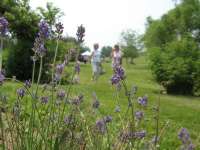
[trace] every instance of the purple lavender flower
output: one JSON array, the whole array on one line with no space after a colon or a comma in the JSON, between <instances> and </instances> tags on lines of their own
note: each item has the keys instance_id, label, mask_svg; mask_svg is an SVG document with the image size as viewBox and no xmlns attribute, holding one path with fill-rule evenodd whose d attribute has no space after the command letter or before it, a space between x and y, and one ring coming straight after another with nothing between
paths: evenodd
<instances>
[{"instance_id":1,"label":"purple lavender flower","mask_svg":"<svg viewBox=\"0 0 200 150\"><path fill-rule=\"evenodd\" d=\"M62 74L62 73L64 69L64 64L58 64L56 67L56 73L58 74Z\"/></svg>"},{"instance_id":2,"label":"purple lavender flower","mask_svg":"<svg viewBox=\"0 0 200 150\"><path fill-rule=\"evenodd\" d=\"M57 93L57 97L62 100L62 98L63 100L65 96L65 92L66 91L62 90Z\"/></svg>"},{"instance_id":3,"label":"purple lavender flower","mask_svg":"<svg viewBox=\"0 0 200 150\"><path fill-rule=\"evenodd\" d=\"M94 100L93 105L92 103L92 107L95 109L98 109L100 105L100 102L98 100Z\"/></svg>"},{"instance_id":4,"label":"purple lavender flower","mask_svg":"<svg viewBox=\"0 0 200 150\"><path fill-rule=\"evenodd\" d=\"M124 69L120 66L116 66L115 68L114 66L114 74L111 79L111 83L115 85L119 85L120 83L119 82L125 78L125 73Z\"/></svg>"},{"instance_id":5,"label":"purple lavender flower","mask_svg":"<svg viewBox=\"0 0 200 150\"><path fill-rule=\"evenodd\" d=\"M120 66L116 66L118 67L115 67L114 71L116 75L118 75L122 81L125 77L125 73L124 69Z\"/></svg>"},{"instance_id":6,"label":"purple lavender flower","mask_svg":"<svg viewBox=\"0 0 200 150\"><path fill-rule=\"evenodd\" d=\"M13 114L15 117L19 117L21 112L18 102L17 104L16 102L13 108Z\"/></svg>"},{"instance_id":7,"label":"purple lavender flower","mask_svg":"<svg viewBox=\"0 0 200 150\"><path fill-rule=\"evenodd\" d=\"M66 64L58 64L56 67L56 71L54 79L56 81L60 81L61 80L61 76L63 72L65 65Z\"/></svg>"},{"instance_id":8,"label":"purple lavender flower","mask_svg":"<svg viewBox=\"0 0 200 150\"><path fill-rule=\"evenodd\" d=\"M83 25L82 25L78 27L76 35L77 35L78 42L80 43L84 42L84 39L83 39L85 35L85 27L84 29Z\"/></svg>"},{"instance_id":9,"label":"purple lavender flower","mask_svg":"<svg viewBox=\"0 0 200 150\"><path fill-rule=\"evenodd\" d=\"M112 117L110 116L106 116L102 119L106 122L104 123L108 123L112 121Z\"/></svg>"},{"instance_id":10,"label":"purple lavender flower","mask_svg":"<svg viewBox=\"0 0 200 150\"><path fill-rule=\"evenodd\" d=\"M119 75L115 74L114 74L111 79L111 83L114 85L115 85L119 84L120 80L121 80Z\"/></svg>"},{"instance_id":11,"label":"purple lavender flower","mask_svg":"<svg viewBox=\"0 0 200 150\"><path fill-rule=\"evenodd\" d=\"M146 131L138 131L140 132L135 132L135 138L140 139L144 138L146 135Z\"/></svg>"},{"instance_id":12,"label":"purple lavender flower","mask_svg":"<svg viewBox=\"0 0 200 150\"><path fill-rule=\"evenodd\" d=\"M144 114L142 111L136 111L135 114L135 116L137 120L141 120L143 118Z\"/></svg>"},{"instance_id":13,"label":"purple lavender flower","mask_svg":"<svg viewBox=\"0 0 200 150\"><path fill-rule=\"evenodd\" d=\"M2 85L4 80L5 80L5 77L1 71L0 72L0 85Z\"/></svg>"},{"instance_id":14,"label":"purple lavender flower","mask_svg":"<svg viewBox=\"0 0 200 150\"><path fill-rule=\"evenodd\" d=\"M191 142L188 146L188 150L194 150L195 148L195 144L194 146Z\"/></svg>"},{"instance_id":15,"label":"purple lavender flower","mask_svg":"<svg viewBox=\"0 0 200 150\"><path fill-rule=\"evenodd\" d=\"M65 116L64 121L65 124L68 125L72 123L73 121L72 115L68 115L70 116Z\"/></svg>"},{"instance_id":16,"label":"purple lavender flower","mask_svg":"<svg viewBox=\"0 0 200 150\"><path fill-rule=\"evenodd\" d=\"M132 139L143 139L146 135L146 131L140 131L136 132L126 131L127 132L122 132L119 137L122 142L126 142Z\"/></svg>"},{"instance_id":17,"label":"purple lavender flower","mask_svg":"<svg viewBox=\"0 0 200 150\"><path fill-rule=\"evenodd\" d=\"M43 104L47 104L49 100L50 99L46 96L42 96L44 97L41 97L41 103Z\"/></svg>"},{"instance_id":18,"label":"purple lavender flower","mask_svg":"<svg viewBox=\"0 0 200 150\"><path fill-rule=\"evenodd\" d=\"M23 98L25 94L25 90L22 88L18 89L17 90L17 95L22 98Z\"/></svg>"},{"instance_id":19,"label":"purple lavender flower","mask_svg":"<svg viewBox=\"0 0 200 150\"><path fill-rule=\"evenodd\" d=\"M42 20L42 22L41 20L38 26L39 26L39 37L41 37L45 39L49 37L50 35L50 30L49 25L46 21Z\"/></svg>"},{"instance_id":20,"label":"purple lavender flower","mask_svg":"<svg viewBox=\"0 0 200 150\"><path fill-rule=\"evenodd\" d=\"M99 108L100 104L100 102L99 102L95 92L94 91L92 95L93 99L93 102L92 107L96 109Z\"/></svg>"},{"instance_id":21,"label":"purple lavender flower","mask_svg":"<svg viewBox=\"0 0 200 150\"><path fill-rule=\"evenodd\" d=\"M115 108L115 112L120 112L121 111L120 106L116 106Z\"/></svg>"},{"instance_id":22,"label":"purple lavender flower","mask_svg":"<svg viewBox=\"0 0 200 150\"><path fill-rule=\"evenodd\" d=\"M73 98L71 103L74 105L78 105L76 106L80 105L83 100L83 95L82 94L78 96L77 95L74 99Z\"/></svg>"},{"instance_id":23,"label":"purple lavender flower","mask_svg":"<svg viewBox=\"0 0 200 150\"><path fill-rule=\"evenodd\" d=\"M189 133L187 129L186 128L182 128L179 133L178 136L178 137L182 142L184 144L190 143L191 142Z\"/></svg>"},{"instance_id":24,"label":"purple lavender flower","mask_svg":"<svg viewBox=\"0 0 200 150\"><path fill-rule=\"evenodd\" d=\"M46 54L47 50L44 46L44 41L41 37L37 37L35 40L33 50L38 56L42 57Z\"/></svg>"},{"instance_id":25,"label":"purple lavender flower","mask_svg":"<svg viewBox=\"0 0 200 150\"><path fill-rule=\"evenodd\" d=\"M56 31L55 32L60 35L63 33L64 28L62 23L60 22L55 25L56 27Z\"/></svg>"},{"instance_id":26,"label":"purple lavender flower","mask_svg":"<svg viewBox=\"0 0 200 150\"><path fill-rule=\"evenodd\" d=\"M0 17L0 33L1 35L5 35L6 33L7 31L8 33L8 22L4 17Z\"/></svg>"},{"instance_id":27,"label":"purple lavender flower","mask_svg":"<svg viewBox=\"0 0 200 150\"><path fill-rule=\"evenodd\" d=\"M31 86L31 81L30 80L26 80L24 84L26 88L30 88Z\"/></svg>"},{"instance_id":28,"label":"purple lavender flower","mask_svg":"<svg viewBox=\"0 0 200 150\"><path fill-rule=\"evenodd\" d=\"M104 120L102 119L98 120L96 122L96 128L99 133L104 134L106 131L106 124Z\"/></svg>"},{"instance_id":29,"label":"purple lavender flower","mask_svg":"<svg viewBox=\"0 0 200 150\"><path fill-rule=\"evenodd\" d=\"M140 104L142 106L147 106L147 102L148 102L147 96L143 96L145 97L139 97L138 100L138 104Z\"/></svg>"},{"instance_id":30,"label":"purple lavender flower","mask_svg":"<svg viewBox=\"0 0 200 150\"><path fill-rule=\"evenodd\" d=\"M75 71L78 75L80 72L80 63L78 61L75 66Z\"/></svg>"}]
</instances>

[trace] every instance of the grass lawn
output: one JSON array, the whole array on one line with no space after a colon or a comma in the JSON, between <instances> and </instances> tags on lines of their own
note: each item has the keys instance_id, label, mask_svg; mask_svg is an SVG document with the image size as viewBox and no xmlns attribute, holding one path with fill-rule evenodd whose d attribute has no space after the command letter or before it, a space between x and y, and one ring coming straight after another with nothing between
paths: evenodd
<instances>
[{"instance_id":1,"label":"grass lawn","mask_svg":"<svg viewBox=\"0 0 200 150\"><path fill-rule=\"evenodd\" d=\"M197 147L200 140L199 138L200 134L200 98L198 97L176 95L172 95L162 94L160 97L161 104L160 105L160 129L167 124L164 134L161 140L161 148L162 150L166 149L170 150L177 149L180 144L177 135L178 132L181 127L189 128L188 129L194 142ZM106 72L106 73L100 76L99 80L95 83L91 81L91 68L90 64L82 64L81 67L80 80L80 84L73 86L72 90L74 94L83 93L85 97L84 109L91 107L92 93L95 92L101 104L99 110L100 114L97 116L104 115L109 115L113 116L113 122L110 128L112 132L116 131L115 125L114 121L119 122L118 118L114 110L117 103L115 99L116 95L115 88L111 84L109 80L112 75L111 63L104 63L103 66ZM149 102L149 106L144 115L150 118L145 121L145 125L147 129L147 134L153 136L155 128L155 124L152 119L154 115L152 109L157 104L159 97L159 92L161 88L154 80L150 70L148 68L148 63L144 56L135 59L135 65L128 64L127 66L124 62L124 67L126 71L128 88L130 88L134 85L138 86L138 91L136 97L147 95ZM128 105L127 101L123 95L124 93L122 90L118 97L119 102L121 109L121 114L123 115ZM2 90L9 95L9 93L16 90L17 84L12 83L8 83L4 85L6 86L0 88ZM9 96L14 99L14 94Z\"/></svg>"}]
</instances>

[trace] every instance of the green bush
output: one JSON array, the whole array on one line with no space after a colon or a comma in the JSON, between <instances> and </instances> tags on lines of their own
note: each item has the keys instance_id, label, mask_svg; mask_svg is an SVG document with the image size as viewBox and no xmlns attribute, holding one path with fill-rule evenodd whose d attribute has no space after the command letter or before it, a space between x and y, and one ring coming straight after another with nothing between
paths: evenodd
<instances>
[{"instance_id":1,"label":"green bush","mask_svg":"<svg viewBox=\"0 0 200 150\"><path fill-rule=\"evenodd\" d=\"M192 93L199 96L198 91L200 90L198 73L200 69L200 64L199 62L200 58L200 54L199 50L197 43L190 38L185 38L179 41L174 41L169 43L165 45L162 51L158 48L152 49L150 53L151 61L151 65L152 69L155 74L157 80L161 83L162 83L169 93L175 93L190 94Z\"/></svg>"},{"instance_id":2,"label":"green bush","mask_svg":"<svg viewBox=\"0 0 200 150\"><path fill-rule=\"evenodd\" d=\"M184 0L179 4L175 8L171 10L166 14L160 18L162 19L154 20L150 17L148 17L147 29L144 38L146 47L149 53L150 63L151 68L154 74L157 81L162 84L166 89L168 93L191 94L199 96L200 94L200 62L199 64L200 56L200 30L199 32L200 24L200 2L197 0L192 0L188 1Z\"/></svg>"}]
</instances>

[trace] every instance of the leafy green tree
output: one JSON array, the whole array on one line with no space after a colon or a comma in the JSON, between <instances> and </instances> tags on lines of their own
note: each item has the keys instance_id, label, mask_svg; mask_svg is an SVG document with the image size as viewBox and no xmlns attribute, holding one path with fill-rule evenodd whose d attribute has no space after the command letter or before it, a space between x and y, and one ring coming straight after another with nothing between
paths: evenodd
<instances>
[{"instance_id":1,"label":"leafy green tree","mask_svg":"<svg viewBox=\"0 0 200 150\"><path fill-rule=\"evenodd\" d=\"M181 4L177 4L175 8L171 10L166 14L160 18L162 19L154 20L148 16L147 23L147 27L146 32L144 37L145 45L148 50L151 62L151 67L154 74L157 80L164 85L169 93L180 93L189 94L200 95L200 89L198 81L200 81L199 70L200 70L200 66L199 62L200 58L200 21L200 0L182 0Z\"/></svg>"},{"instance_id":2,"label":"leafy green tree","mask_svg":"<svg viewBox=\"0 0 200 150\"><path fill-rule=\"evenodd\" d=\"M129 62L134 63L134 59L137 57L138 57L141 46L141 45L140 41L141 43L140 37L136 32L130 29L127 30L122 32L121 35L121 46L123 50L124 56L128 62L128 59L132 60Z\"/></svg>"},{"instance_id":3,"label":"leafy green tree","mask_svg":"<svg viewBox=\"0 0 200 150\"><path fill-rule=\"evenodd\" d=\"M53 6L52 3L47 3L47 10L40 9L39 13L32 10L31 9L29 5L29 0L22 0L18 1L14 0L1 0L0 3L0 14L4 16L8 19L9 23L9 29L11 34L11 38L15 39L16 42L15 42L9 50L7 58L6 63L5 62L7 76L10 76L15 75L17 78L22 80L30 78L32 73L32 63L30 59L33 54L32 49L34 40L37 35L38 29L38 24L41 19L43 19L47 20L51 27L52 29L54 26L56 21L62 14L59 9Z\"/></svg>"},{"instance_id":4,"label":"leafy green tree","mask_svg":"<svg viewBox=\"0 0 200 150\"><path fill-rule=\"evenodd\" d=\"M38 7L37 10L39 10L40 13L38 14L42 17L41 18L46 20L51 27L52 29L56 23L59 19L60 18L65 14L60 10L61 9L56 7L52 4L54 3L48 2L47 1L46 8L46 9L42 7Z\"/></svg>"},{"instance_id":5,"label":"leafy green tree","mask_svg":"<svg viewBox=\"0 0 200 150\"><path fill-rule=\"evenodd\" d=\"M111 46L103 46L101 50L102 56L105 57L110 57L111 56L112 48Z\"/></svg>"}]
</instances>

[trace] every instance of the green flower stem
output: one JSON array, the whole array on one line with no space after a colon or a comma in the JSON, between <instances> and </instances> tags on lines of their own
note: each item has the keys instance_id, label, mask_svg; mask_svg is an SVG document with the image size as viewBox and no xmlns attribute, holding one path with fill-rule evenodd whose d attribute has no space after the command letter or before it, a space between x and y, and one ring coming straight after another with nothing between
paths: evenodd
<instances>
[{"instance_id":1,"label":"green flower stem","mask_svg":"<svg viewBox=\"0 0 200 150\"><path fill-rule=\"evenodd\" d=\"M2 54L3 56L3 38L1 36L0 41L1 39L0 50L0 73L2 70L2 65L3 59L2 61L3 57Z\"/></svg>"},{"instance_id":2,"label":"green flower stem","mask_svg":"<svg viewBox=\"0 0 200 150\"><path fill-rule=\"evenodd\" d=\"M52 90L51 95L51 102L47 110L50 108L50 112L48 124L47 130L46 134L48 134L46 136L50 135L49 132L51 124L51 120L52 114L54 110L53 109L54 105L53 107L54 103L54 83L53 85L54 81L55 67L56 60L58 51L59 42L59 38L57 38L56 45L56 47L53 61L52 72L52 88L51 92ZM45 144L46 146L45 146L47 149L46 145L47 146L46 144L48 143L46 141Z\"/></svg>"}]
</instances>

